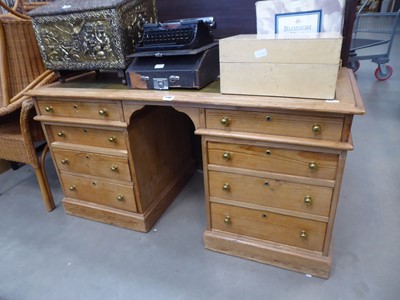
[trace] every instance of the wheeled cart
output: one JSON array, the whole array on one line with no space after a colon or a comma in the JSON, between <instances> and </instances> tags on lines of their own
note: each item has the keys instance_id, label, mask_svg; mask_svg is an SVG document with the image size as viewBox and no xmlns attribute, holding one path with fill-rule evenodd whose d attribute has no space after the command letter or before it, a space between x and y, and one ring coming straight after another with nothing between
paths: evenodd
<instances>
[{"instance_id":1,"label":"wheeled cart","mask_svg":"<svg viewBox=\"0 0 400 300\"><path fill-rule=\"evenodd\" d=\"M389 79L393 73L393 68L388 65L391 48L396 33L400 10L394 13L362 13L364 7L370 1L366 1L360 8L356 16L354 27L349 59L349 66L355 72L360 68L360 60L370 60L379 65L375 71L375 77L381 81ZM369 51L364 51L360 52L361 49L372 48L371 54Z\"/></svg>"}]
</instances>

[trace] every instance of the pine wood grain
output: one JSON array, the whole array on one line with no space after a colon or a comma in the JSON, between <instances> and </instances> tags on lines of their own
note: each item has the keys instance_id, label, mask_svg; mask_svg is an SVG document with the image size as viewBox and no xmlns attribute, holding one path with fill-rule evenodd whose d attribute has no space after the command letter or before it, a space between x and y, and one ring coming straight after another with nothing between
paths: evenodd
<instances>
[{"instance_id":1,"label":"pine wood grain","mask_svg":"<svg viewBox=\"0 0 400 300\"><path fill-rule=\"evenodd\" d=\"M43 116L78 118L85 118L95 120L118 121L123 121L121 103L117 101L97 101L89 100L81 101L77 100L73 101L67 101L63 98L52 100L39 100L38 105L40 112Z\"/></svg>"},{"instance_id":2,"label":"pine wood grain","mask_svg":"<svg viewBox=\"0 0 400 300\"><path fill-rule=\"evenodd\" d=\"M332 197L332 188L310 185L296 183L288 181L276 180L265 177L255 177L221 172L209 171L210 196L215 197L243 202L269 206L324 216L328 216ZM304 201L307 196L312 199L309 205ZM224 188L227 184L228 188Z\"/></svg>"},{"instance_id":3,"label":"pine wood grain","mask_svg":"<svg viewBox=\"0 0 400 300\"><path fill-rule=\"evenodd\" d=\"M130 182L132 180L127 157L121 157L106 155L94 152L82 151L73 151L60 148L54 148L53 152L57 167L61 172L65 172L90 175L114 179L115 180L121 180Z\"/></svg>"},{"instance_id":4,"label":"pine wood grain","mask_svg":"<svg viewBox=\"0 0 400 300\"><path fill-rule=\"evenodd\" d=\"M74 144L109 148L122 150L126 149L125 134L123 130L116 130L112 128L102 128L80 127L60 125L47 125L49 135L50 139L50 142L58 142ZM111 137L112 141L109 141Z\"/></svg>"},{"instance_id":5,"label":"pine wood grain","mask_svg":"<svg viewBox=\"0 0 400 300\"><path fill-rule=\"evenodd\" d=\"M326 223L302 219L284 215L263 211L244 208L216 203L211 203L211 227L218 230L261 239L277 242L310 250L322 252L326 228ZM300 235L304 229L307 236L304 240ZM227 217L231 218L228 224L224 222Z\"/></svg>"},{"instance_id":6,"label":"pine wood grain","mask_svg":"<svg viewBox=\"0 0 400 300\"><path fill-rule=\"evenodd\" d=\"M315 178L328 179L334 179L336 175L337 161L338 157L337 155L314 152L306 151L300 151L283 149L268 147L259 147L248 145L232 144L209 142L208 149L209 163L218 165L242 168L279 173L304 176ZM316 170L311 170L308 165L312 162L316 162L317 166ZM224 159L223 156L225 153L229 153L230 159ZM270 155L265 154L270 151Z\"/></svg>"},{"instance_id":7,"label":"pine wood grain","mask_svg":"<svg viewBox=\"0 0 400 300\"><path fill-rule=\"evenodd\" d=\"M133 192L133 188L131 184L121 184L113 183L97 178L89 178L61 173L61 180L64 192L67 197L91 202L114 208L122 209L127 211L136 212L137 210L135 197ZM118 198L122 195L122 199Z\"/></svg>"},{"instance_id":8,"label":"pine wood grain","mask_svg":"<svg viewBox=\"0 0 400 300\"><path fill-rule=\"evenodd\" d=\"M320 140L328 140L341 141L343 122L343 118L330 118L319 116L295 115L272 112L247 112L227 110L218 110L206 109L206 118L207 128L211 129L222 130L230 132L246 132L277 135L282 136L290 136L317 139ZM312 129L317 124L322 130L318 133L314 133ZM220 124L223 119L228 121L226 125Z\"/></svg>"}]
</instances>

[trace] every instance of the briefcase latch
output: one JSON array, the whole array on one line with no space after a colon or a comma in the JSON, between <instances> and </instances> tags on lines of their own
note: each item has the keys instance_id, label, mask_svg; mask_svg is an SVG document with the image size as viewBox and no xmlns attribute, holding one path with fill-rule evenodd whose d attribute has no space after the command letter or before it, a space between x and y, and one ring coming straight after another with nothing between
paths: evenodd
<instances>
[{"instance_id":1,"label":"briefcase latch","mask_svg":"<svg viewBox=\"0 0 400 300\"><path fill-rule=\"evenodd\" d=\"M168 80L167 78L153 78L154 89L159 90L167 90L169 89Z\"/></svg>"},{"instance_id":2,"label":"briefcase latch","mask_svg":"<svg viewBox=\"0 0 400 300\"><path fill-rule=\"evenodd\" d=\"M169 77L169 81L172 83L176 83L174 82L179 81L180 77L176 75L172 75Z\"/></svg>"}]
</instances>

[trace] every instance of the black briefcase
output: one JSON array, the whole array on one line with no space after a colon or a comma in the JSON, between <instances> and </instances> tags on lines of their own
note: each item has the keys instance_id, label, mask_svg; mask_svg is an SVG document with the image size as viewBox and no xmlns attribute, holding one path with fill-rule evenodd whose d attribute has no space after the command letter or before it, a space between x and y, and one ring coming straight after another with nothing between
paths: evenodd
<instances>
[{"instance_id":1,"label":"black briefcase","mask_svg":"<svg viewBox=\"0 0 400 300\"><path fill-rule=\"evenodd\" d=\"M200 89L215 80L219 75L219 52L218 43L215 42L197 49L181 50L174 50L162 52L158 51L150 52L140 52L132 55L133 59L126 72L126 78L129 87L135 89L153 89L164 90L172 88Z\"/></svg>"}]
</instances>

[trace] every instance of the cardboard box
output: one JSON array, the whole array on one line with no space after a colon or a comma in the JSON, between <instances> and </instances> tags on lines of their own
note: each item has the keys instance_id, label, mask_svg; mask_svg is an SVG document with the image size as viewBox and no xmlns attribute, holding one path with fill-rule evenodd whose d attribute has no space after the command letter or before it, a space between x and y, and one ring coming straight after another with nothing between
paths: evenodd
<instances>
[{"instance_id":1,"label":"cardboard box","mask_svg":"<svg viewBox=\"0 0 400 300\"><path fill-rule=\"evenodd\" d=\"M339 33L319 33L292 37L272 35L260 38L255 35L240 35L220 40L220 67L221 93L232 94L241 94L271 96L296 97L324 99L334 99L339 66L342 38Z\"/></svg>"},{"instance_id":2,"label":"cardboard box","mask_svg":"<svg viewBox=\"0 0 400 300\"><path fill-rule=\"evenodd\" d=\"M342 33L343 24L344 18L345 0L324 0L320 1L310 0L270 0L266 1L260 1L256 2L257 30L257 34L288 34L305 33L328 32L337 32Z\"/></svg>"}]
</instances>

